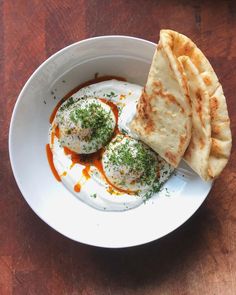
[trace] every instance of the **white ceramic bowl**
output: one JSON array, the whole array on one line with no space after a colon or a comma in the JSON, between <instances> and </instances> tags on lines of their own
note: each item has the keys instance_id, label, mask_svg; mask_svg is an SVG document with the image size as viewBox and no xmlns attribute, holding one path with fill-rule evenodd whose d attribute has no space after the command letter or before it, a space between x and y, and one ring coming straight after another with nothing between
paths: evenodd
<instances>
[{"instance_id":1,"label":"white ceramic bowl","mask_svg":"<svg viewBox=\"0 0 236 295\"><path fill-rule=\"evenodd\" d=\"M16 181L25 199L37 215L49 225L62 234L76 241L92 245L112 248L133 246L149 242L162 237L180 226L195 212L205 199L211 187L211 183L205 183L186 166L182 166L177 176L172 177L167 184L168 196L163 191L158 195L137 208L123 212L105 212L97 210L83 203L72 194L60 183L56 181L50 169L45 152L45 146L48 141L49 117L58 100L75 87L84 82L94 77L95 72L100 75L113 75L125 77L128 81L143 85L145 83L155 48L155 44L141 39L123 36L105 36L89 39L73 44L61 50L52 56L37 69L26 83L19 96L13 112L10 128L9 147L11 163Z\"/></svg>"}]
</instances>

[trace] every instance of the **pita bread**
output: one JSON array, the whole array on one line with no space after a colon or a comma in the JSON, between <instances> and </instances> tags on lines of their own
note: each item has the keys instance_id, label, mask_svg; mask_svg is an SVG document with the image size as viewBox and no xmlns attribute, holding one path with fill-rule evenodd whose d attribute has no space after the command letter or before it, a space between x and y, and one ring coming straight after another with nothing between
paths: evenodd
<instances>
[{"instance_id":1,"label":"pita bread","mask_svg":"<svg viewBox=\"0 0 236 295\"><path fill-rule=\"evenodd\" d=\"M221 173L228 161L230 154L232 143L232 138L230 128L230 122L228 114L226 101L222 87L212 67L207 59L204 55L190 39L185 36L169 30L169 32L177 41L174 43L179 45L173 49L176 56L181 62L186 73L192 106L192 134L189 146L184 156L185 160L192 169L199 174L202 179L207 180L213 179Z\"/></svg>"},{"instance_id":2,"label":"pita bread","mask_svg":"<svg viewBox=\"0 0 236 295\"><path fill-rule=\"evenodd\" d=\"M174 39L169 31L161 31L160 36L160 40L154 55L148 78L147 83L137 105L137 109L136 114L130 125L131 130L137 134L139 138L154 150L172 166L177 167L190 141L191 135L191 104L188 90L186 77L181 63L172 50L176 45Z\"/></svg>"},{"instance_id":3,"label":"pita bread","mask_svg":"<svg viewBox=\"0 0 236 295\"><path fill-rule=\"evenodd\" d=\"M160 39L153 59L146 86L138 103L136 115L131 123L131 129L138 134L141 139L169 163L176 167L183 156L190 167L199 174L202 179L206 180L210 180L216 177L220 174L227 163L230 155L232 139L226 101L222 87L212 67L207 59L204 55L190 39L183 35L171 30L161 30L160 35Z\"/></svg>"},{"instance_id":4,"label":"pita bread","mask_svg":"<svg viewBox=\"0 0 236 295\"><path fill-rule=\"evenodd\" d=\"M210 152L211 148L211 125L210 108L210 104L209 95L207 91L203 80L198 71L189 58L190 57L182 56L180 59L185 69L186 75L187 75L190 94L192 105L192 134L190 143L184 156L186 161L203 179L208 179L208 165L206 165L206 161L209 157Z\"/></svg>"}]
</instances>

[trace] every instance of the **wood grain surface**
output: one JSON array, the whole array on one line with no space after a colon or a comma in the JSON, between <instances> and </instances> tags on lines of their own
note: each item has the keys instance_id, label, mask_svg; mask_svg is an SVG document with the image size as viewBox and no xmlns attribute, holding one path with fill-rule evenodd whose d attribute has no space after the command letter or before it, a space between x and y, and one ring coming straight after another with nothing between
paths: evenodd
<instances>
[{"instance_id":1,"label":"wood grain surface","mask_svg":"<svg viewBox=\"0 0 236 295\"><path fill-rule=\"evenodd\" d=\"M215 181L214 187L206 201L192 218L179 229L168 236L150 244L128 249L113 250L91 247L68 240L50 228L35 215L24 200L15 182L10 165L8 153L8 129L13 108L20 90L33 71L49 56L65 46L88 37L110 34L121 34L135 36L157 42L160 28L170 28L185 34L194 40L210 60L223 85L228 104L233 135L236 136L236 1L192 1L116 0L112 1L104 0L45 1L41 0L1 0L0 5L0 78L1 91L0 102L0 289L0 295L50 294L97 295L105 294L168 295L193 295L197 294L236 295L236 152L234 144L230 162L219 179Z\"/></svg>"}]
</instances>

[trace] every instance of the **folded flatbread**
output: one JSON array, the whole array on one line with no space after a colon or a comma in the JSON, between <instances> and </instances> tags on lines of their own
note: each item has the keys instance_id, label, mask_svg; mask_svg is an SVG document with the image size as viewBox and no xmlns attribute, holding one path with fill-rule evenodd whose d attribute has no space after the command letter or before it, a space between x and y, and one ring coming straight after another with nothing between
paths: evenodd
<instances>
[{"instance_id":1,"label":"folded flatbread","mask_svg":"<svg viewBox=\"0 0 236 295\"><path fill-rule=\"evenodd\" d=\"M190 39L183 35L171 30L162 30L160 33L160 40L156 50L144 92L138 103L136 115L131 124L133 131L138 133L140 139L144 141L169 163L176 167L183 156L190 167L196 172L205 180L210 180L218 176L226 165L230 155L232 140L230 128L230 124L225 97L223 93L222 87L212 67L207 59L204 55ZM173 97L174 106L169 104L169 97Z\"/></svg>"},{"instance_id":2,"label":"folded flatbread","mask_svg":"<svg viewBox=\"0 0 236 295\"><path fill-rule=\"evenodd\" d=\"M131 130L138 134L139 138L155 151L170 164L177 167L184 153L190 142L192 121L191 118L191 105L186 76L182 65L175 53L174 49L176 45L173 37L171 31L162 30L160 34L160 40L157 46L153 59L145 88L138 102L136 114L130 125Z\"/></svg>"},{"instance_id":3,"label":"folded flatbread","mask_svg":"<svg viewBox=\"0 0 236 295\"><path fill-rule=\"evenodd\" d=\"M204 55L190 39L183 35L172 32L178 40L179 47L176 53L184 68L187 77L192 107L192 134L190 143L184 156L185 160L193 170L199 174L205 180L212 180L220 174L227 163L229 158L232 144L232 138L230 128L230 122L228 114L226 101L222 87L212 67L207 59Z\"/></svg>"}]
</instances>

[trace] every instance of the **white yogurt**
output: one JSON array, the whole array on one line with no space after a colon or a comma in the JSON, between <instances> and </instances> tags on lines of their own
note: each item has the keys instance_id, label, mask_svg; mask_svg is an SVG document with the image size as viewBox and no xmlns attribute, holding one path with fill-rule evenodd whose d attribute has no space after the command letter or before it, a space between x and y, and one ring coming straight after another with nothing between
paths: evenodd
<instances>
[{"instance_id":1,"label":"white yogurt","mask_svg":"<svg viewBox=\"0 0 236 295\"><path fill-rule=\"evenodd\" d=\"M98 209L108 211L120 211L130 209L138 206L143 203L145 194L145 192L139 194L139 196L122 193L111 188L99 172L96 167L91 167L90 172L90 178L86 179L82 172L85 166L78 164L73 165L70 155L66 155L62 146L57 137L55 137L54 142L50 144L53 155L54 166L61 177L63 184L82 201L91 206ZM129 124L134 116L137 102L142 92L142 87L138 85L115 80L110 80L108 81L100 82L83 88L76 93L72 95L73 99L79 99L83 97L87 97L95 99L104 98L115 103L118 107L119 111L118 128L132 137L137 138L129 129ZM163 160L159 160L164 171L168 171L168 173L161 173L160 180L162 182L166 181L171 174L172 170L168 164L163 162ZM81 186L80 192L77 192L73 189L78 182ZM50 140L51 138L52 128L51 127L49 134ZM57 122L53 122L52 126L56 123Z\"/></svg>"}]
</instances>

